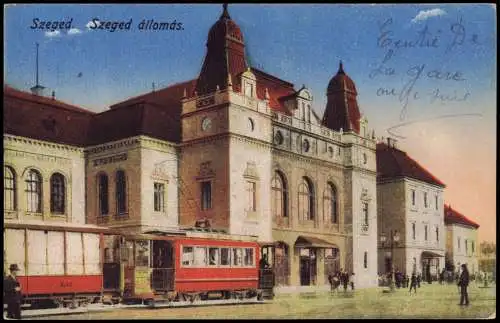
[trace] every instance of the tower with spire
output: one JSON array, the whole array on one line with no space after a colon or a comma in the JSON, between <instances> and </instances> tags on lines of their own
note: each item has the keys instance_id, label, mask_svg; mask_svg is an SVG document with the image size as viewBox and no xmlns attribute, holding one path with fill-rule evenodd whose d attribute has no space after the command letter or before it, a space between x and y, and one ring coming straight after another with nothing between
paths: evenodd
<instances>
[{"instance_id":1,"label":"tower with spire","mask_svg":"<svg viewBox=\"0 0 500 323\"><path fill-rule=\"evenodd\" d=\"M361 117L357 101L357 91L354 83L350 77L345 73L342 62L340 61L337 74L330 80L327 90L327 103L322 122L323 125L333 130L338 131L343 130L344 132L353 131L359 134L360 132L360 119Z\"/></svg>"},{"instance_id":2,"label":"tower with spire","mask_svg":"<svg viewBox=\"0 0 500 323\"><path fill-rule=\"evenodd\" d=\"M232 234L257 236L264 241L269 241L272 235L269 205L271 175L269 166L272 162L269 131L272 127L269 109L269 93L262 86L258 88L258 79L246 61L244 39L240 28L230 16L227 4L224 4L220 16L210 29L207 37L205 58L193 92L183 99L181 119L182 139L181 161L179 168L181 178L197 178L197 182L189 183L189 191L199 192L201 185L214 203L197 208L195 203L188 203L181 192L180 200L182 215L180 219L180 225L189 225L197 221L208 220L211 228L225 230ZM256 203L247 197L254 193ZM199 205L204 203L202 197Z\"/></svg>"},{"instance_id":3,"label":"tower with spire","mask_svg":"<svg viewBox=\"0 0 500 323\"><path fill-rule=\"evenodd\" d=\"M217 22L210 29L206 45L207 49L206 55L203 64L196 86L196 91L198 95L203 95L215 91L218 85L220 90L225 90L228 86L228 79L232 78L233 81L238 81L237 75L245 71L248 67L245 56L245 48L243 36L239 27L230 17L227 4L224 4L222 13Z\"/></svg>"}]
</instances>

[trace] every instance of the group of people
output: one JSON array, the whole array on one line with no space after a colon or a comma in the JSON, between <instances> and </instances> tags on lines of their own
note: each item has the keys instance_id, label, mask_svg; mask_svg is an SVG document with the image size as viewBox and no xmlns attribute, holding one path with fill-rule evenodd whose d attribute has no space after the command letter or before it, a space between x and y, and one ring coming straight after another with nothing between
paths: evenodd
<instances>
[{"instance_id":1,"label":"group of people","mask_svg":"<svg viewBox=\"0 0 500 323\"><path fill-rule=\"evenodd\" d=\"M329 275L328 276L328 280L330 284L331 288L331 291L335 291L341 286L343 286L344 291L348 291L347 290L349 286L353 292L355 288L354 285L354 273L348 274L350 273L346 270L340 269L341 270Z\"/></svg>"}]
</instances>

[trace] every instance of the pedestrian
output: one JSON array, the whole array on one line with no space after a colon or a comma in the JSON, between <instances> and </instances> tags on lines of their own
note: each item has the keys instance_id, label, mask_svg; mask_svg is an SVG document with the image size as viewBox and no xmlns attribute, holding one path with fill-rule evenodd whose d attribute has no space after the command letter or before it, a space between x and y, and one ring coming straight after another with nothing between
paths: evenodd
<instances>
[{"instance_id":1,"label":"pedestrian","mask_svg":"<svg viewBox=\"0 0 500 323\"><path fill-rule=\"evenodd\" d=\"M354 272L353 272L350 277L350 283L351 289L353 292L355 288L354 287L354 274L355 276Z\"/></svg>"},{"instance_id":2,"label":"pedestrian","mask_svg":"<svg viewBox=\"0 0 500 323\"><path fill-rule=\"evenodd\" d=\"M21 289L20 284L17 279L17 274L20 270L17 264L11 264L9 268L10 274L4 278L4 285L3 289L4 297L4 301L7 305L7 318L16 319L21 319Z\"/></svg>"},{"instance_id":3,"label":"pedestrian","mask_svg":"<svg viewBox=\"0 0 500 323\"><path fill-rule=\"evenodd\" d=\"M419 288L421 287L420 285L421 279L421 275L422 274L418 273L416 279L417 283L417 287Z\"/></svg>"},{"instance_id":4,"label":"pedestrian","mask_svg":"<svg viewBox=\"0 0 500 323\"><path fill-rule=\"evenodd\" d=\"M264 254L259 263L260 270L261 269L266 269L270 268L270 266L267 260L267 254Z\"/></svg>"},{"instance_id":5,"label":"pedestrian","mask_svg":"<svg viewBox=\"0 0 500 323\"><path fill-rule=\"evenodd\" d=\"M461 295L460 300L460 304L458 305L464 305L468 306L469 304L467 289L469 282L469 273L466 264L461 264L462 270L461 274L459 278L458 286L460 287L460 293Z\"/></svg>"},{"instance_id":6,"label":"pedestrian","mask_svg":"<svg viewBox=\"0 0 500 323\"><path fill-rule=\"evenodd\" d=\"M409 293L411 294L412 289L414 289L416 295L417 289L417 277L415 273L416 272L412 272L410 283L410 288Z\"/></svg>"},{"instance_id":7,"label":"pedestrian","mask_svg":"<svg viewBox=\"0 0 500 323\"><path fill-rule=\"evenodd\" d=\"M347 290L349 280L349 276L347 270L345 270L342 275L343 275L342 279L344 291L345 293Z\"/></svg>"}]
</instances>

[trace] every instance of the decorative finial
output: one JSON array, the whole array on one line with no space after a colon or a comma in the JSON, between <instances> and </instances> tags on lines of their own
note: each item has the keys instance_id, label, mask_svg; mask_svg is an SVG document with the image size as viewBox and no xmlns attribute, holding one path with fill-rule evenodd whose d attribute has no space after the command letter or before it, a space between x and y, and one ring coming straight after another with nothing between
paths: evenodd
<instances>
[{"instance_id":1,"label":"decorative finial","mask_svg":"<svg viewBox=\"0 0 500 323\"><path fill-rule=\"evenodd\" d=\"M341 60L340 60L338 73L346 74L345 73L343 68L343 64Z\"/></svg>"},{"instance_id":2,"label":"decorative finial","mask_svg":"<svg viewBox=\"0 0 500 323\"><path fill-rule=\"evenodd\" d=\"M52 91L52 99L55 99L55 91Z\"/></svg>"},{"instance_id":3,"label":"decorative finial","mask_svg":"<svg viewBox=\"0 0 500 323\"><path fill-rule=\"evenodd\" d=\"M225 3L223 5L223 12L221 16L221 18L225 18L230 19L230 17L228 11L228 5L229 4Z\"/></svg>"},{"instance_id":4,"label":"decorative finial","mask_svg":"<svg viewBox=\"0 0 500 323\"><path fill-rule=\"evenodd\" d=\"M216 86L216 91L220 91L220 88L218 84Z\"/></svg>"}]
</instances>

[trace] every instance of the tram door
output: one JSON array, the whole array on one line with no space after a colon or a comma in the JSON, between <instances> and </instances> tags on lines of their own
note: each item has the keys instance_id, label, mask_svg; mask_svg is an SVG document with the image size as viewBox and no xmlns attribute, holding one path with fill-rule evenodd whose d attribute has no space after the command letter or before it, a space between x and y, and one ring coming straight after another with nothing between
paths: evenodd
<instances>
[{"instance_id":1,"label":"tram door","mask_svg":"<svg viewBox=\"0 0 500 323\"><path fill-rule=\"evenodd\" d=\"M174 289L174 266L173 247L171 241L161 240L152 240L152 271L151 288L157 291L169 291Z\"/></svg>"}]
</instances>

